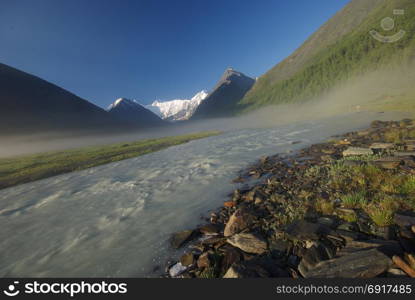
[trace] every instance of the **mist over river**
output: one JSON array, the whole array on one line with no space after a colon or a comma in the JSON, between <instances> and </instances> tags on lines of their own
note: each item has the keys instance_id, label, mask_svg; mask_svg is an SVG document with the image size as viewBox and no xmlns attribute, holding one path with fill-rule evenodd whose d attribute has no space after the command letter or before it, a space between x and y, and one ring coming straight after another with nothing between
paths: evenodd
<instances>
[{"instance_id":1,"label":"mist over river","mask_svg":"<svg viewBox=\"0 0 415 300\"><path fill-rule=\"evenodd\" d=\"M231 182L241 170L263 156L295 150L326 139L333 135L366 127L375 119L397 119L402 117L389 114L356 113L325 120L283 125L273 128L265 128L230 130L220 135L198 140L139 157L0 190L0 276L15 277L146 277L157 276L162 272L166 261L177 256L180 252L170 249L168 242L171 233L186 229L191 229L204 221L200 218L227 201L227 195L240 186ZM156 265L163 266L158 270L153 270ZM302 143L293 144L294 140Z\"/></svg>"}]
</instances>

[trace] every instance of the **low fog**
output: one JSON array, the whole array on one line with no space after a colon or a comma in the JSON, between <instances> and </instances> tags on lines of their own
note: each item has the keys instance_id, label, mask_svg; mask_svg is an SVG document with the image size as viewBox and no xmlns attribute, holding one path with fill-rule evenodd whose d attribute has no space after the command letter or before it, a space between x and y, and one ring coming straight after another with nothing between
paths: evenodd
<instances>
[{"instance_id":1,"label":"low fog","mask_svg":"<svg viewBox=\"0 0 415 300\"><path fill-rule=\"evenodd\" d=\"M187 121L175 123L171 126L134 133L122 134L106 134L83 133L80 137L79 133L67 134L52 132L28 136L2 137L0 147L0 157L5 157L33 153L74 148L95 145L101 145L119 142L126 142L149 138L156 138L209 130L216 130L225 131L252 128L274 127L280 125L299 122L316 121L343 115L350 118L350 114L355 114L357 118L388 118L395 119L411 116L402 112L382 116L382 111L379 105L388 102L399 101L415 94L415 69L412 64L404 67L379 71L357 77L337 86L321 97L300 103L294 104L284 104L266 107L238 117L200 121ZM365 117L364 112L371 112L370 116Z\"/></svg>"}]
</instances>

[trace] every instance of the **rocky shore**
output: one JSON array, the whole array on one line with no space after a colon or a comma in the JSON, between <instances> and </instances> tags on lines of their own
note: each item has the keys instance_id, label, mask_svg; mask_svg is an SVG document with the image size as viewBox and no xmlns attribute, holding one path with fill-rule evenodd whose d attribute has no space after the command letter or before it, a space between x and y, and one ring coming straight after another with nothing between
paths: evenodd
<instances>
[{"instance_id":1,"label":"rocky shore","mask_svg":"<svg viewBox=\"0 0 415 300\"><path fill-rule=\"evenodd\" d=\"M166 277L181 278L250 278L260 277L327 278L415 277L415 121L406 119L399 122L393 121L388 122L374 121L369 129L338 136L325 143L317 144L289 155L278 155L262 158L234 181L243 182L250 178L260 179L260 183L235 191L219 210L212 214L208 223L198 228L176 233L171 237L171 246L175 248L187 247L187 252L177 261L166 268Z\"/></svg>"}]
</instances>

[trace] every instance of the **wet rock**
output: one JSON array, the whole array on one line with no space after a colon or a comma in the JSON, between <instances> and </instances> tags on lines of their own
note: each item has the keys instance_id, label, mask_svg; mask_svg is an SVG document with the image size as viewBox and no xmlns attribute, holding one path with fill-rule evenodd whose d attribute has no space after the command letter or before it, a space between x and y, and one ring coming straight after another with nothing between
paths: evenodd
<instances>
[{"instance_id":1,"label":"wet rock","mask_svg":"<svg viewBox=\"0 0 415 300\"><path fill-rule=\"evenodd\" d=\"M174 265L169 269L169 273L170 277L176 277L180 275L187 270L187 267L183 266L179 261L178 263Z\"/></svg>"},{"instance_id":2,"label":"wet rock","mask_svg":"<svg viewBox=\"0 0 415 300\"><path fill-rule=\"evenodd\" d=\"M192 230L187 230L179 232L178 232L174 234L173 235L170 241L172 247L176 249L180 248L182 246L187 242L191 240L194 236L194 231Z\"/></svg>"},{"instance_id":3,"label":"wet rock","mask_svg":"<svg viewBox=\"0 0 415 300\"><path fill-rule=\"evenodd\" d=\"M224 237L228 237L240 232L245 229L252 225L253 221L254 223L255 218L249 211L243 208L239 208L235 212L230 218L225 227L224 232Z\"/></svg>"},{"instance_id":4,"label":"wet rock","mask_svg":"<svg viewBox=\"0 0 415 300\"><path fill-rule=\"evenodd\" d=\"M374 153L372 149L366 148L353 147L349 147L349 148L342 152L344 157L351 156L358 156L373 155Z\"/></svg>"},{"instance_id":5,"label":"wet rock","mask_svg":"<svg viewBox=\"0 0 415 300\"><path fill-rule=\"evenodd\" d=\"M195 262L195 258L193 253L189 252L190 253L186 253L181 257L180 262L182 265L183 266L187 267L193 265Z\"/></svg>"},{"instance_id":6,"label":"wet rock","mask_svg":"<svg viewBox=\"0 0 415 300\"><path fill-rule=\"evenodd\" d=\"M304 274L304 278L373 278L385 272L391 267L392 263L390 258L376 249L371 249L357 252L337 258L321 262L315 266L315 267Z\"/></svg>"},{"instance_id":7,"label":"wet rock","mask_svg":"<svg viewBox=\"0 0 415 300\"><path fill-rule=\"evenodd\" d=\"M228 270L223 277L224 278L265 278L269 277L269 273L266 270L259 266L249 262L242 262L234 263Z\"/></svg>"},{"instance_id":8,"label":"wet rock","mask_svg":"<svg viewBox=\"0 0 415 300\"><path fill-rule=\"evenodd\" d=\"M219 234L220 231L219 226L217 226L212 224L208 224L199 228L199 230L202 234L210 236L214 236Z\"/></svg>"},{"instance_id":9,"label":"wet rock","mask_svg":"<svg viewBox=\"0 0 415 300\"><path fill-rule=\"evenodd\" d=\"M302 220L293 223L289 225L286 231L289 236L295 239L300 240L316 240L325 235L330 233L331 229L324 225L316 223L312 223Z\"/></svg>"},{"instance_id":10,"label":"wet rock","mask_svg":"<svg viewBox=\"0 0 415 300\"><path fill-rule=\"evenodd\" d=\"M239 233L227 239L228 243L248 253L255 254L262 254L266 252L267 250L267 244L265 240L261 237L255 234L249 233Z\"/></svg>"},{"instance_id":11,"label":"wet rock","mask_svg":"<svg viewBox=\"0 0 415 300\"><path fill-rule=\"evenodd\" d=\"M394 223L401 227L409 227L413 225L415 225L415 217L406 215L404 215L396 213L394 217Z\"/></svg>"}]
</instances>

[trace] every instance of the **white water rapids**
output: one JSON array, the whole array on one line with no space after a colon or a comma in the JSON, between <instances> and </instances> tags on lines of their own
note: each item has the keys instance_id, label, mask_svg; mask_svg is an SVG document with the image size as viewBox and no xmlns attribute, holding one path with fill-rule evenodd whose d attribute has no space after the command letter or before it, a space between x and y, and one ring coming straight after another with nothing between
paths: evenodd
<instances>
[{"instance_id":1,"label":"white water rapids","mask_svg":"<svg viewBox=\"0 0 415 300\"><path fill-rule=\"evenodd\" d=\"M335 134L367 126L370 121L368 116L347 117L317 122L287 125L269 129L245 129L228 131L221 135L191 142L142 156L81 171L62 175L6 189L0 191L0 277L136 277L157 276L153 269L157 265L163 266L167 259L178 253L170 249L167 241L173 232L192 228L202 222L201 215L206 216L210 210L217 208L237 186L230 181L237 176L239 171L262 156L301 148L315 142L322 141ZM302 141L294 146L292 141ZM381 118L377 115L370 118Z\"/></svg>"}]
</instances>

